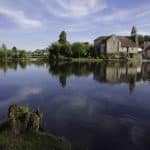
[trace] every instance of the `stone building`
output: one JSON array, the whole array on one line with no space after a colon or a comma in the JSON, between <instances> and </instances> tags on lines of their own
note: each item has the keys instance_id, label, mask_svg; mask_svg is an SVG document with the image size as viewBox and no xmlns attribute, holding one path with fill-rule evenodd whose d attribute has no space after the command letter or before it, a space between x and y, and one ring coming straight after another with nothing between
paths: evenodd
<instances>
[{"instance_id":1,"label":"stone building","mask_svg":"<svg viewBox=\"0 0 150 150\"><path fill-rule=\"evenodd\" d=\"M145 41L144 44L143 57L146 59L150 59L150 41Z\"/></svg>"},{"instance_id":2,"label":"stone building","mask_svg":"<svg viewBox=\"0 0 150 150\"><path fill-rule=\"evenodd\" d=\"M94 47L95 51L96 51L100 54L116 54L123 53L127 55L132 58L135 54L138 54L139 49L138 42L138 38L137 29L134 27L133 26L131 33L131 35L129 36L119 36L115 35L105 36L98 37L98 38L94 40Z\"/></svg>"}]
</instances>

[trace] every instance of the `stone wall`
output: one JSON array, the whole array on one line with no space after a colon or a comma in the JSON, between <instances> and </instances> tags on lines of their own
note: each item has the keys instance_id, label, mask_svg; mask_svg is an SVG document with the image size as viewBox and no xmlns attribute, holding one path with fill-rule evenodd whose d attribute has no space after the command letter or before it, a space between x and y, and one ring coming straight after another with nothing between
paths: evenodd
<instances>
[{"instance_id":1,"label":"stone wall","mask_svg":"<svg viewBox=\"0 0 150 150\"><path fill-rule=\"evenodd\" d=\"M107 46L106 50L107 48L107 53L118 53L120 48L120 43L117 37L115 36L113 36L107 40L107 44L106 48Z\"/></svg>"}]
</instances>

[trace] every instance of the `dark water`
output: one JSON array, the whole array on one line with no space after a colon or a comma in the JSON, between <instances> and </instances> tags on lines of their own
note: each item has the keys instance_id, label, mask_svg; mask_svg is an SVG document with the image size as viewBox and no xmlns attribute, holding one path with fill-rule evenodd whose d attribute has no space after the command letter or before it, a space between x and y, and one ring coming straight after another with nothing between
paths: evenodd
<instances>
[{"instance_id":1,"label":"dark water","mask_svg":"<svg viewBox=\"0 0 150 150\"><path fill-rule=\"evenodd\" d=\"M113 63L57 63L49 64L42 62L30 64L22 63L18 64L16 63L0 64L0 118L6 117L8 107L12 104L20 104L29 106L31 109L39 107L44 114L44 121L43 125L46 130L60 136L64 136L74 143L80 145L81 149L92 150L150 150L150 63L137 64L127 63L129 64Z\"/></svg>"}]
</instances>

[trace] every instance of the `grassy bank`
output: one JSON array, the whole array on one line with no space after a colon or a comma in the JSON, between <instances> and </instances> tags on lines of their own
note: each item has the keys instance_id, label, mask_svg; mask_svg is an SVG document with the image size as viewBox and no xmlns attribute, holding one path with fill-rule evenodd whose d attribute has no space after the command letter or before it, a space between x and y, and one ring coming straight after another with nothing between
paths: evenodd
<instances>
[{"instance_id":1,"label":"grassy bank","mask_svg":"<svg viewBox=\"0 0 150 150\"><path fill-rule=\"evenodd\" d=\"M71 62L105 62L110 61L121 62L125 62L128 60L126 59L109 59L95 58L75 58L69 57L71 58L64 57L60 57L58 61Z\"/></svg>"},{"instance_id":2,"label":"grassy bank","mask_svg":"<svg viewBox=\"0 0 150 150\"><path fill-rule=\"evenodd\" d=\"M125 58L95 58L89 57L91 58L87 57L88 58L84 57L76 58L70 57L66 57L60 56L58 60L56 61L69 62L109 62L107 61L114 62L150 62L150 59L135 59L127 58L129 59ZM56 59L50 61L52 61L52 62L57 60L54 60Z\"/></svg>"},{"instance_id":3,"label":"grassy bank","mask_svg":"<svg viewBox=\"0 0 150 150\"><path fill-rule=\"evenodd\" d=\"M62 137L57 137L49 133L42 132L40 125L41 123L42 117L42 113L39 112L39 110L34 110L36 111L31 112L28 107L23 107L16 105L11 105L8 111L8 119L0 124L0 150L78 150L69 141Z\"/></svg>"},{"instance_id":4,"label":"grassy bank","mask_svg":"<svg viewBox=\"0 0 150 150\"><path fill-rule=\"evenodd\" d=\"M70 142L69 142L63 138L61 138L54 136L55 135L40 132L36 133L37 132L23 133L18 135L14 135L10 130L2 130L0 133L0 150L74 150L77 148L73 148L73 147Z\"/></svg>"}]
</instances>

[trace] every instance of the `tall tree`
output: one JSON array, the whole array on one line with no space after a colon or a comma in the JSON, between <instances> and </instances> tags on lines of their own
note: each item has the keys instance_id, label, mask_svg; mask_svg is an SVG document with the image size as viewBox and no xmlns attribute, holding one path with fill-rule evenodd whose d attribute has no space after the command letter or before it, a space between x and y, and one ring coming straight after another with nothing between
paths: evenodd
<instances>
[{"instance_id":1,"label":"tall tree","mask_svg":"<svg viewBox=\"0 0 150 150\"><path fill-rule=\"evenodd\" d=\"M12 48L12 56L14 59L18 59L19 56L18 55L19 52L18 52L16 47L14 45Z\"/></svg>"},{"instance_id":2,"label":"tall tree","mask_svg":"<svg viewBox=\"0 0 150 150\"><path fill-rule=\"evenodd\" d=\"M56 42L55 43L51 43L53 44L49 47L49 57L52 58L58 59L59 57L60 51L60 47L61 47L60 43Z\"/></svg>"},{"instance_id":3,"label":"tall tree","mask_svg":"<svg viewBox=\"0 0 150 150\"><path fill-rule=\"evenodd\" d=\"M14 46L13 48L12 46L12 51L17 52L17 48Z\"/></svg>"},{"instance_id":4,"label":"tall tree","mask_svg":"<svg viewBox=\"0 0 150 150\"><path fill-rule=\"evenodd\" d=\"M67 42L67 35L65 31L62 31L59 36L59 43L62 44L66 44Z\"/></svg>"},{"instance_id":5,"label":"tall tree","mask_svg":"<svg viewBox=\"0 0 150 150\"><path fill-rule=\"evenodd\" d=\"M2 45L2 49L5 50L7 50L7 48L6 44L3 43Z\"/></svg>"},{"instance_id":6,"label":"tall tree","mask_svg":"<svg viewBox=\"0 0 150 150\"><path fill-rule=\"evenodd\" d=\"M2 47L2 48L5 52L5 60L7 60L7 47L3 42Z\"/></svg>"}]
</instances>

